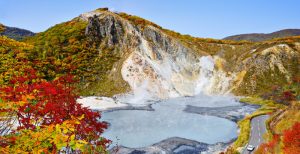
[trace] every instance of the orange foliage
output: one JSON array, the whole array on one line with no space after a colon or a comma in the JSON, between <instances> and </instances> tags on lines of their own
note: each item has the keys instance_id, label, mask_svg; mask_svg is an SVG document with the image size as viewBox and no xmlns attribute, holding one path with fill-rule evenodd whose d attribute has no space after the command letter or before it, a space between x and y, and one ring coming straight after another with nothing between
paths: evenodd
<instances>
[{"instance_id":1,"label":"orange foliage","mask_svg":"<svg viewBox=\"0 0 300 154\"><path fill-rule=\"evenodd\" d=\"M276 148L279 144L280 137L277 135L276 134L273 138L273 140L269 141L271 142L261 144L260 147L256 150L255 154L276 154L277 152L276 153Z\"/></svg>"},{"instance_id":2,"label":"orange foliage","mask_svg":"<svg viewBox=\"0 0 300 154\"><path fill-rule=\"evenodd\" d=\"M279 135L275 135L271 141L267 143L265 143L261 145L260 146L255 153L256 154L274 154L282 152L285 154L300 154L300 122L296 122L293 127L285 131L284 132L282 136Z\"/></svg>"},{"instance_id":3,"label":"orange foliage","mask_svg":"<svg viewBox=\"0 0 300 154\"><path fill-rule=\"evenodd\" d=\"M294 124L294 126L290 129L285 131L283 135L283 143L284 145L283 150L285 154L300 154L300 122L298 122Z\"/></svg>"}]
</instances>

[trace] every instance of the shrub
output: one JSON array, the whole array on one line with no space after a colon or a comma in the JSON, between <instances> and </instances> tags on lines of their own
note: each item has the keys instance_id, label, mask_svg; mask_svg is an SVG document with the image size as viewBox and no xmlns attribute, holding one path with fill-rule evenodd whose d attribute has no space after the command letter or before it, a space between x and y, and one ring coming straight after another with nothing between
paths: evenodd
<instances>
[{"instance_id":1,"label":"shrub","mask_svg":"<svg viewBox=\"0 0 300 154\"><path fill-rule=\"evenodd\" d=\"M296 122L291 129L284 131L283 138L283 149L284 153L289 154L293 154L300 153L300 122Z\"/></svg>"}]
</instances>

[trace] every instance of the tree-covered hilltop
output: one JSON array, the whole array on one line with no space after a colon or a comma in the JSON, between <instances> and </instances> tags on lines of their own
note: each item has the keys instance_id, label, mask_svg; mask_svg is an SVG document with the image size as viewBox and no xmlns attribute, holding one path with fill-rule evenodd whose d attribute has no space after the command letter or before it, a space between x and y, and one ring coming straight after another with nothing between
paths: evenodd
<instances>
[{"instance_id":1,"label":"tree-covered hilltop","mask_svg":"<svg viewBox=\"0 0 300 154\"><path fill-rule=\"evenodd\" d=\"M0 35L6 36L12 39L20 41L21 40L25 38L30 36L34 36L36 34L32 32L31 31L19 28L13 27L5 26L0 23Z\"/></svg>"},{"instance_id":2,"label":"tree-covered hilltop","mask_svg":"<svg viewBox=\"0 0 300 154\"><path fill-rule=\"evenodd\" d=\"M51 80L61 75L71 72L79 81L78 88L80 95L94 95L111 96L119 93L123 93L129 90L127 85L123 82L121 77L120 77L114 81L107 74L112 70L113 64L121 59L120 55L113 53L111 48L104 46L99 46L99 42L95 42L88 37L85 33L86 27L88 23L77 18L70 21L56 25L44 32L40 33L33 37L25 39L25 42L34 46L34 49L31 51L30 55L36 59L43 62L40 65L36 65L35 68L41 71L46 78Z\"/></svg>"}]
</instances>

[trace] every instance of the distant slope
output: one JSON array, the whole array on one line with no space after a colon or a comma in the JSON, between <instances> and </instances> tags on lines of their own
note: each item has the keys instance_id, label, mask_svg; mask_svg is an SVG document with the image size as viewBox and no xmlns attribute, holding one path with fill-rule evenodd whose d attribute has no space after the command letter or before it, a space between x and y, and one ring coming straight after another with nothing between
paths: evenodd
<instances>
[{"instance_id":1,"label":"distant slope","mask_svg":"<svg viewBox=\"0 0 300 154\"><path fill-rule=\"evenodd\" d=\"M282 30L267 34L261 33L243 34L230 36L223 39L226 40L232 40L239 41L244 40L256 42L262 41L269 40L276 38L280 38L284 37L295 36L300 35L300 29L286 29Z\"/></svg>"},{"instance_id":2,"label":"distant slope","mask_svg":"<svg viewBox=\"0 0 300 154\"><path fill-rule=\"evenodd\" d=\"M2 25L0 26L3 27L4 27L4 31L2 32L0 32L0 35L3 35L15 40L21 40L26 37L30 36L34 36L36 34L32 32L31 31L19 28L14 27L10 27Z\"/></svg>"}]
</instances>

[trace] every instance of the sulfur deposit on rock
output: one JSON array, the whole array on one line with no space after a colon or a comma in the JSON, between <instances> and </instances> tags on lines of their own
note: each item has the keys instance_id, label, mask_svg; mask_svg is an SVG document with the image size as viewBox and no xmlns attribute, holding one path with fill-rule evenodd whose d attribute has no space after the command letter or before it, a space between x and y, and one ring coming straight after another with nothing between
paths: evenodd
<instances>
[{"instance_id":1,"label":"sulfur deposit on rock","mask_svg":"<svg viewBox=\"0 0 300 154\"><path fill-rule=\"evenodd\" d=\"M148 21L136 17L114 13L107 11L98 10L80 15L80 19L89 22L85 33L90 39L90 41L97 42L99 49L111 49L111 53L120 57L120 60L114 63L112 70L108 74L110 79L121 84L128 84L133 92L142 89L150 95L159 98L165 98L181 96L192 96L199 93L214 94L225 94L231 92L236 94L245 95L263 92L267 88L272 84L282 84L290 81L293 76L299 72L299 57L300 43L296 41L292 43L277 43L276 41L272 43L235 43L227 44L223 42L217 41L198 42L198 44L191 44L178 35L176 36L171 33ZM145 23L142 26L139 22Z\"/></svg>"}]
</instances>

